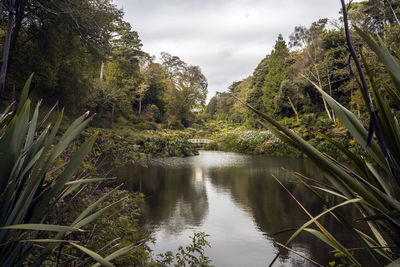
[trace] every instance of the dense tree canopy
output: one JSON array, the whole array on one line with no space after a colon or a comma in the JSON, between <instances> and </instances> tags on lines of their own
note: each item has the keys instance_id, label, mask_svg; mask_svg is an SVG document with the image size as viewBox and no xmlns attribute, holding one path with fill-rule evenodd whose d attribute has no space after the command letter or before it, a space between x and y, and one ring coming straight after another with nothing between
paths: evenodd
<instances>
[{"instance_id":1,"label":"dense tree canopy","mask_svg":"<svg viewBox=\"0 0 400 267\"><path fill-rule=\"evenodd\" d=\"M46 96L52 96L56 94L63 99L73 98L73 93L78 95L87 89L89 78L95 64L110 51L110 39L115 28L115 22L122 19L122 12L115 7L109 0L104 1L74 0L63 1L59 0L51 1L40 1L18 0L8 1L2 0L1 24L6 28L5 37L10 36L12 40L3 47L3 51L9 50L9 56L3 54L2 72L8 72L7 87L9 93L13 87L19 88L28 75L33 72L37 73L35 80L37 87ZM75 92L71 86L83 89Z\"/></svg>"},{"instance_id":2,"label":"dense tree canopy","mask_svg":"<svg viewBox=\"0 0 400 267\"><path fill-rule=\"evenodd\" d=\"M341 103L354 110L362 119L366 120L366 111L361 109L363 99L356 80L352 73L355 68L350 62L348 49L341 20L336 21L321 19L314 22L309 26L296 26L293 33L289 37L288 45L280 34L272 51L258 65L251 76L229 86L228 91L258 109L279 119L292 118L307 124L316 122L314 118L322 116L334 123L336 118L321 96L310 82L314 83ZM400 9L400 1L376 0L351 3L349 12L353 25L357 25L372 34L378 34L397 57L400 57L400 24L398 20L398 16ZM229 94L218 93L210 102L205 112L215 119L224 117L233 122L245 122L254 126L254 114L245 110L241 110L241 105L230 104ZM362 43L359 37L354 32L352 38L358 50L363 52L368 61L375 62L369 67L377 78L389 83L389 78L376 58ZM217 109L221 105L225 105L225 109Z\"/></svg>"},{"instance_id":3,"label":"dense tree canopy","mask_svg":"<svg viewBox=\"0 0 400 267\"><path fill-rule=\"evenodd\" d=\"M159 61L142 50L142 44L139 35L129 23L123 20L123 13L109 0L54 0L50 1L12 0L1 0L1 18L0 22L2 50L8 52L8 61L3 57L2 69L8 70L4 97L8 103L17 97L26 77L31 73L35 73L31 95L53 104L56 98L63 106L70 105L69 112L79 112L89 109L99 115L98 126L108 127L119 121L138 123L145 121L163 123L168 127L182 127L201 122L200 119L222 119L254 126L255 115L249 112L231 98L232 93L258 109L280 119L293 118L299 121L311 114L323 115L334 123L335 116L309 81L314 82L326 92L345 105L353 109L360 109L361 94L357 88L357 82L349 71L355 68L350 63L341 22L321 19L308 26L296 26L286 42L282 35L278 36L274 48L261 61L250 76L240 81L233 82L226 93L218 93L205 108L207 81L200 68L186 63L177 56L162 53ZM353 23L374 34L379 34L395 55L400 55L400 30L398 18L400 0L371 0L351 4L349 12ZM388 76L382 75L383 67L376 63L370 67L378 79L388 82ZM362 46L358 38L354 36L356 47L366 55L367 59L374 60L373 54Z\"/></svg>"},{"instance_id":4,"label":"dense tree canopy","mask_svg":"<svg viewBox=\"0 0 400 267\"><path fill-rule=\"evenodd\" d=\"M166 94L167 103L166 110L169 125L178 121L185 126L189 126L189 120L192 119L194 109L201 109L204 107L207 94L207 89L208 85L207 80L201 72L201 69L197 66L192 66L185 63L178 56L172 56L167 53L162 53L162 65L170 80L170 84L168 87Z\"/></svg>"},{"instance_id":5,"label":"dense tree canopy","mask_svg":"<svg viewBox=\"0 0 400 267\"><path fill-rule=\"evenodd\" d=\"M189 125L194 121L194 110L203 110L207 93L207 81L199 67L187 64L177 57L165 53L161 54L161 62L157 63L155 59L142 50L142 44L138 34L129 23L123 20L123 12L114 5L111 0L55 0L51 1L11 0L4 0L0 2L2 45L2 50L9 53L3 59L3 70L7 75L4 97L8 103L18 96L19 91L27 77L33 72L35 73L31 94L38 98L44 98L45 102L53 103L57 100L63 105L69 105L68 113L81 112L88 108L98 114L99 119L95 124L106 127L111 126L120 118L137 123L147 119L165 122L169 125ZM8 35L10 41L5 40Z\"/></svg>"}]
</instances>

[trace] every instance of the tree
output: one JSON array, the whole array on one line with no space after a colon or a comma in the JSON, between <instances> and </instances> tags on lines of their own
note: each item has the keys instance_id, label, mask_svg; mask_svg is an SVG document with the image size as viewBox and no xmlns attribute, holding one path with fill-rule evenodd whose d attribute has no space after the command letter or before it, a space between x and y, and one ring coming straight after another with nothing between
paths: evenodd
<instances>
[{"instance_id":1,"label":"tree","mask_svg":"<svg viewBox=\"0 0 400 267\"><path fill-rule=\"evenodd\" d=\"M141 59L148 55L141 50L142 45L141 41L137 32L132 29L130 23L120 20L117 24L115 28L115 34L111 40L112 48L112 52L111 56L112 60L125 61L133 66L137 68Z\"/></svg>"},{"instance_id":2,"label":"tree","mask_svg":"<svg viewBox=\"0 0 400 267\"><path fill-rule=\"evenodd\" d=\"M139 114L141 110L141 100L146 92L147 88L145 75L141 73L140 64L145 65L148 55L141 50L142 44L136 31L134 31L129 23L119 20L115 27L115 32L111 40L111 53L108 62L101 64L102 68L104 79L95 83L95 87L91 91L91 103L94 103L98 110L101 106L104 109L111 110L110 123L110 127L113 128L116 111L121 111L124 116L129 119L133 113L133 106L136 101L137 96L139 96Z\"/></svg>"},{"instance_id":3,"label":"tree","mask_svg":"<svg viewBox=\"0 0 400 267\"><path fill-rule=\"evenodd\" d=\"M384 34L386 27L392 25L399 23L398 18L396 12L400 7L400 1L396 0L370 0L356 3L352 3L349 10L349 16L352 22L353 23L361 27L366 31L376 34Z\"/></svg>"},{"instance_id":4,"label":"tree","mask_svg":"<svg viewBox=\"0 0 400 267\"><path fill-rule=\"evenodd\" d=\"M222 108L220 108L220 113L225 114L231 114L230 119L235 122L243 123L247 118L248 113L245 107L236 101L230 96L225 99L224 103L220 103L224 106L230 110L226 111ZM253 76L252 78L251 76L244 79L239 83L235 86L234 93L235 96L239 98L244 100L247 99L252 84Z\"/></svg>"},{"instance_id":5,"label":"tree","mask_svg":"<svg viewBox=\"0 0 400 267\"><path fill-rule=\"evenodd\" d=\"M146 73L147 77L146 79L148 88L144 96L142 104L146 106L149 105L155 105L158 107L161 114L165 113L165 96L168 86L169 82L167 73L164 70L162 65L158 63L151 62L146 69Z\"/></svg>"},{"instance_id":6,"label":"tree","mask_svg":"<svg viewBox=\"0 0 400 267\"><path fill-rule=\"evenodd\" d=\"M3 49L3 54L1 67L0 72L0 108L1 110L2 98L4 88L6 76L8 66L9 52L10 54L11 39L12 29L14 24L16 7L16 1L18 0L9 0L8 17L7 28L6 32L5 43Z\"/></svg>"},{"instance_id":7,"label":"tree","mask_svg":"<svg viewBox=\"0 0 400 267\"><path fill-rule=\"evenodd\" d=\"M5 78L9 68L16 57L23 55L22 49L27 45L37 44L42 41L43 34L49 27L64 27L64 32L71 34L66 38L71 38L73 35L78 36L83 45L87 50L88 54L96 55L105 55L109 48L109 42L114 26L114 21L122 17L122 11L118 10L109 0L102 1L98 0L93 1L89 0L71 0L67 1L57 0L50 1L42 0L31 1L25 0L2 0L2 18L8 17L5 44L3 48L3 61L0 78L0 102L5 84ZM40 50L45 50L49 47L42 43L38 48ZM52 39L49 35L47 39Z\"/></svg>"},{"instance_id":8,"label":"tree","mask_svg":"<svg viewBox=\"0 0 400 267\"><path fill-rule=\"evenodd\" d=\"M184 126L188 126L193 117L192 109L204 107L206 98L208 85L207 80L201 71L200 67L188 65L176 56L172 56L167 53L162 53L162 65L170 81L166 95L166 109L168 118L167 119L169 125L170 125L177 120L181 122Z\"/></svg>"},{"instance_id":9,"label":"tree","mask_svg":"<svg viewBox=\"0 0 400 267\"><path fill-rule=\"evenodd\" d=\"M207 106L205 111L210 117L208 118L213 119L214 119L217 111L217 106L218 102L217 95L213 97L212 97L209 102Z\"/></svg>"},{"instance_id":10,"label":"tree","mask_svg":"<svg viewBox=\"0 0 400 267\"><path fill-rule=\"evenodd\" d=\"M129 23L120 20L116 27L116 33L111 41L112 45L112 52L110 60L111 60L112 64L118 64L118 73L114 73L113 77L110 77L115 85L125 91L133 106L138 97L139 99L139 114L141 110L141 101L147 88L145 75L141 73L141 65L145 68L149 56L141 50L142 44L136 31L134 31Z\"/></svg>"},{"instance_id":11,"label":"tree","mask_svg":"<svg viewBox=\"0 0 400 267\"><path fill-rule=\"evenodd\" d=\"M274 47L273 51L272 51L268 61L268 73L266 74L262 90L263 92L263 100L264 106L267 112L271 114L277 114L279 111L279 107L275 105L275 97L279 94L279 90L282 82L288 78L287 73L287 64L286 60L289 55L289 51L286 45L286 43L283 39L282 35L279 35Z\"/></svg>"},{"instance_id":12,"label":"tree","mask_svg":"<svg viewBox=\"0 0 400 267\"><path fill-rule=\"evenodd\" d=\"M327 51L331 47L324 47L322 37L326 32L325 28L328 21L327 19L320 19L319 21L313 22L309 28L301 26L295 27L295 31L290 37L290 46L293 48L301 48L301 55L296 59L296 63L292 68L296 74L294 75L301 75L305 79L314 81L318 84L320 88L324 88L331 96L333 92L332 85L332 67L334 58L330 57ZM327 104L324 98L321 98L323 103L324 108L328 116L331 120L335 120L334 115L328 108ZM334 39L334 43L343 39L341 36L338 40Z\"/></svg>"}]
</instances>

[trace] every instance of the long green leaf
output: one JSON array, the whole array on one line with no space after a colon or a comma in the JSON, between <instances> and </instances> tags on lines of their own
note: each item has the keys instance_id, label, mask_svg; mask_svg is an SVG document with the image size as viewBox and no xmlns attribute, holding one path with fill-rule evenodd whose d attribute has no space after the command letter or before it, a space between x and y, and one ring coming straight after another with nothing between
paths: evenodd
<instances>
[{"instance_id":1,"label":"long green leaf","mask_svg":"<svg viewBox=\"0 0 400 267\"><path fill-rule=\"evenodd\" d=\"M370 246L355 228L353 224L347 221L347 219L342 216L337 210L333 210L332 213L333 217L339 222L355 237L370 255L377 266L382 266L381 262L380 261L372 250ZM305 181L301 175L297 174L294 177L301 181L304 185L314 193L326 207L330 207L330 203L325 200L325 198L316 191L313 186L311 186ZM328 236L326 237L329 239L335 240L333 236L328 238ZM362 206L358 209L362 212ZM369 226L374 227L374 224ZM336 241L334 241L334 243L339 243ZM344 196L342 197L346 199ZM339 246L341 246L340 243ZM326 231L325 229L324 232Z\"/></svg>"},{"instance_id":2,"label":"long green leaf","mask_svg":"<svg viewBox=\"0 0 400 267\"><path fill-rule=\"evenodd\" d=\"M372 72L369 67L364 56L362 54L362 59L370 81L371 85L373 98L378 111L379 111L378 115L380 122L380 126L384 137L385 143L391 155L395 159L395 163L400 160L400 131L398 123L387 101L384 100L382 95L379 91L375 82ZM400 169L398 163L396 168Z\"/></svg>"},{"instance_id":3,"label":"long green leaf","mask_svg":"<svg viewBox=\"0 0 400 267\"><path fill-rule=\"evenodd\" d=\"M357 141L370 155L383 169L387 170L387 166L385 161L384 156L375 140L371 140L370 144L368 144L368 132L354 114L347 109L339 103L312 81L308 80L322 95L326 100L330 106L335 112L342 122Z\"/></svg>"},{"instance_id":4,"label":"long green leaf","mask_svg":"<svg viewBox=\"0 0 400 267\"><path fill-rule=\"evenodd\" d=\"M305 229L305 228L314 223L321 217L325 215L342 206L344 206L352 203L356 203L362 201L362 199L351 199L336 205L315 216L300 227L289 239L286 243L287 244L291 242L294 238L298 236L299 233Z\"/></svg>"},{"instance_id":5,"label":"long green leaf","mask_svg":"<svg viewBox=\"0 0 400 267\"><path fill-rule=\"evenodd\" d=\"M33 115L31 120L29 124L28 135L27 133L25 144L24 146L24 150L28 149L28 147L30 147L33 142L35 135L36 127L39 114L39 110L40 104L39 102L36 107Z\"/></svg>"},{"instance_id":6,"label":"long green leaf","mask_svg":"<svg viewBox=\"0 0 400 267\"><path fill-rule=\"evenodd\" d=\"M0 124L9 116L13 113L11 112L9 112L11 108L15 103L15 101L13 102L9 105L6 108L2 114L0 114Z\"/></svg>"},{"instance_id":7,"label":"long green leaf","mask_svg":"<svg viewBox=\"0 0 400 267\"><path fill-rule=\"evenodd\" d=\"M387 85L385 85L385 87L386 91L391 98L394 103L397 107L400 107L400 98L399 94L395 91L396 90Z\"/></svg>"},{"instance_id":8,"label":"long green leaf","mask_svg":"<svg viewBox=\"0 0 400 267\"><path fill-rule=\"evenodd\" d=\"M104 178L92 178L90 179L83 179L71 181L66 183L66 185L80 184L91 183L99 182L108 180L110 179Z\"/></svg>"},{"instance_id":9,"label":"long green leaf","mask_svg":"<svg viewBox=\"0 0 400 267\"><path fill-rule=\"evenodd\" d=\"M110 195L120 188L123 185L120 185L118 186L103 196L93 203L88 207L76 218L72 224L73 225L75 225L88 215L94 210Z\"/></svg>"},{"instance_id":10,"label":"long green leaf","mask_svg":"<svg viewBox=\"0 0 400 267\"><path fill-rule=\"evenodd\" d=\"M49 203L61 190L72 176L76 172L82 161L87 154L91 149L97 137L98 133L96 133L88 139L79 149L77 152L75 152L72 158L67 166L56 181L52 188L50 190L44 197L40 205L37 209L39 214L46 209Z\"/></svg>"},{"instance_id":11,"label":"long green leaf","mask_svg":"<svg viewBox=\"0 0 400 267\"><path fill-rule=\"evenodd\" d=\"M27 101L30 87L34 74L31 74L27 81L26 82L22 91L19 101L19 103L17 107L16 114L19 114L21 111L26 101Z\"/></svg>"},{"instance_id":12,"label":"long green leaf","mask_svg":"<svg viewBox=\"0 0 400 267\"><path fill-rule=\"evenodd\" d=\"M65 132L61 139L59 143L57 144L52 152L51 156L49 158L49 162L51 162L59 156L68 146L83 130L87 126L90 121L91 120L86 120L74 128L71 128L72 124L70 127L67 131L68 131L68 136Z\"/></svg>"},{"instance_id":13,"label":"long green leaf","mask_svg":"<svg viewBox=\"0 0 400 267\"><path fill-rule=\"evenodd\" d=\"M134 244L127 246L120 249L114 252L106 257L104 258L109 261L110 261L119 257L127 253L136 247L136 245ZM97 267L101 265L98 263L95 264L91 266L93 267Z\"/></svg>"},{"instance_id":14,"label":"long green leaf","mask_svg":"<svg viewBox=\"0 0 400 267\"><path fill-rule=\"evenodd\" d=\"M370 248L377 247L381 246L382 245L368 235L358 230L357 231L363 239L368 245ZM389 260L390 261L392 260L391 256L389 252L389 251L384 248L380 249L374 251L376 251L385 258Z\"/></svg>"},{"instance_id":15,"label":"long green leaf","mask_svg":"<svg viewBox=\"0 0 400 267\"><path fill-rule=\"evenodd\" d=\"M72 226L79 228L84 226L90 223L96 219L101 216L111 208L119 203L125 199L121 199L117 201L100 210L93 214L81 220L75 224L72 224Z\"/></svg>"},{"instance_id":16,"label":"long green leaf","mask_svg":"<svg viewBox=\"0 0 400 267\"><path fill-rule=\"evenodd\" d=\"M76 128L80 127L81 123L85 121L86 116L87 115L83 114L72 123L68 128L63 135L61 139L61 141L68 137L72 135Z\"/></svg>"},{"instance_id":17,"label":"long green leaf","mask_svg":"<svg viewBox=\"0 0 400 267\"><path fill-rule=\"evenodd\" d=\"M380 45L369 35L365 33L359 28L355 26L355 28L357 32L364 40L368 45L375 53L382 62L386 65L388 69L392 74L392 78L396 79L397 83L399 83L400 81L400 67L391 55L389 51L386 47L382 41L380 41Z\"/></svg>"},{"instance_id":18,"label":"long green leaf","mask_svg":"<svg viewBox=\"0 0 400 267\"><path fill-rule=\"evenodd\" d=\"M337 208L353 203L359 202L362 200L360 199L351 199L346 201L332 207L319 214L304 224L293 234L292 235L284 245L288 245L292 240L298 236L300 232L301 232L305 229L310 225L317 222L318 219L326 214L331 212ZM332 235L330 235L326 236L327 231L324 229L325 233L324 234L326 237L331 243L335 245L336 248L341 247L341 251L350 259L356 264L359 265L357 261L354 257L354 256L347 252L346 251L344 247L338 241L334 239Z\"/></svg>"},{"instance_id":19,"label":"long green leaf","mask_svg":"<svg viewBox=\"0 0 400 267\"><path fill-rule=\"evenodd\" d=\"M310 187L314 188L319 190L330 194L346 200L347 200L349 199L345 196L339 193L332 190L331 190L317 186L314 186L310 185Z\"/></svg>"},{"instance_id":20,"label":"long green leaf","mask_svg":"<svg viewBox=\"0 0 400 267\"><path fill-rule=\"evenodd\" d=\"M83 252L85 253L101 264L107 267L113 267L114 265L112 263L101 256L93 251L89 249L79 245L75 243L69 243L73 246L79 249Z\"/></svg>"},{"instance_id":21,"label":"long green leaf","mask_svg":"<svg viewBox=\"0 0 400 267\"><path fill-rule=\"evenodd\" d=\"M25 242L42 243L70 243L75 241L71 240L66 240L50 239L30 239L26 240L20 240L20 242Z\"/></svg>"},{"instance_id":22,"label":"long green leaf","mask_svg":"<svg viewBox=\"0 0 400 267\"><path fill-rule=\"evenodd\" d=\"M333 242L320 232L314 229L308 228L306 228L303 230L310 233L319 239L333 248L339 251L345 255L351 255L350 251L342 246L341 246L337 244L339 243ZM361 266L361 264L357 264L360 266Z\"/></svg>"},{"instance_id":23,"label":"long green leaf","mask_svg":"<svg viewBox=\"0 0 400 267\"><path fill-rule=\"evenodd\" d=\"M341 168L329 160L320 152L315 148L309 144L291 130L282 125L266 114L259 111L255 109L251 106L237 98L243 104L265 119L275 127L281 131L289 138L292 140L292 143L296 143L296 147L298 148L317 164L324 172L329 181L344 194L349 198L354 198L354 194L350 191L355 190L362 198L371 203L373 203L382 209L387 211L380 201L377 200L377 198L356 181Z\"/></svg>"},{"instance_id":24,"label":"long green leaf","mask_svg":"<svg viewBox=\"0 0 400 267\"><path fill-rule=\"evenodd\" d=\"M20 224L18 225L13 225L0 227L0 230L13 230L11 229L18 230L28 230L43 231L62 232L67 232L80 231L84 231L76 227L66 226L53 225L41 224Z\"/></svg>"}]
</instances>

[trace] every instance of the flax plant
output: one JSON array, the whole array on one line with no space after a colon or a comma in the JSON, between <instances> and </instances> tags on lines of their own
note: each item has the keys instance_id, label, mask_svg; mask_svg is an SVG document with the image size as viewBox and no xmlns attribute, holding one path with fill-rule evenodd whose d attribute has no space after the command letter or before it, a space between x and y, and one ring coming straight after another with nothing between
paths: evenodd
<instances>
[{"instance_id":1,"label":"flax plant","mask_svg":"<svg viewBox=\"0 0 400 267\"><path fill-rule=\"evenodd\" d=\"M342 244L318 222L319 218L327 214L332 214L359 242L360 248L368 253L374 266L383 266L387 264L400 264L400 126L394 111L400 109L400 67L399 60L392 55L379 36L375 38L355 27L357 33L385 66L388 74L391 78L391 84L377 84L365 59L362 54L358 57L351 43L345 3L341 0L343 8L343 13L347 43L358 72L358 80L365 103L370 113L370 126L367 130L354 114L313 83L314 87L318 90L346 128L367 154L366 158L354 153L342 144L322 134L323 138L334 145L347 157L349 164L344 164L319 151L294 132L267 115L244 103L250 109L265 120L258 122L270 130L284 142L298 149L320 167L330 183L329 187L322 183L308 178L296 173L292 174L296 178L320 198L327 208L324 212L316 216L312 215L298 202L300 206L311 219L296 231L282 247L287 247L294 238L302 231L308 232L342 253L352 266L360 266L359 260L352 254L352 248L347 248ZM344 218L337 208L347 205L353 205L359 210L361 219L369 226L370 232L364 232L354 227L354 222ZM338 204L332 207L325 201L324 194L336 196L340 200Z\"/></svg>"},{"instance_id":2,"label":"flax plant","mask_svg":"<svg viewBox=\"0 0 400 267\"><path fill-rule=\"evenodd\" d=\"M62 110L54 123L48 122L50 113L53 112L54 108L45 116L43 120L39 121L39 102L31 113L31 102L28 98L28 92L32 79L31 75L24 88L18 105L13 112L11 104L0 116L0 259L0 266L21 266L27 262L34 266L40 266L51 254L56 255L61 252L60 245L73 247L89 255L98 262L105 266L112 266L111 260L130 250L129 246L115 252L107 257L103 257L79 244L79 240L69 240L70 234L77 231L83 231L82 228L103 214L118 201L105 208L98 210L99 205L111 192L88 207L69 226L54 225L48 224L48 216L56 202L76 192L82 184L99 181L103 179L89 179L73 180L75 175L83 160L92 147L97 137L97 133L88 138L77 150L55 178L48 175L52 167L61 154L81 132L88 124L90 120L86 114L75 120L62 135L59 130L63 115ZM41 238L46 235L46 239Z\"/></svg>"}]
</instances>

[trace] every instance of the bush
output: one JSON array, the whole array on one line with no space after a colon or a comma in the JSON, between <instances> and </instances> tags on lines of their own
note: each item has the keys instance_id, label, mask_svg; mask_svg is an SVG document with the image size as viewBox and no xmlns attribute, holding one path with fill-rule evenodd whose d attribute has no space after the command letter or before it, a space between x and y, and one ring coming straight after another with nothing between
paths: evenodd
<instances>
[{"instance_id":1,"label":"bush","mask_svg":"<svg viewBox=\"0 0 400 267\"><path fill-rule=\"evenodd\" d=\"M185 128L181 121L179 120L174 120L169 126L170 129L179 130L183 130Z\"/></svg>"},{"instance_id":2,"label":"bush","mask_svg":"<svg viewBox=\"0 0 400 267\"><path fill-rule=\"evenodd\" d=\"M146 122L146 123L148 130L155 130L153 131L158 130L157 124L153 122Z\"/></svg>"},{"instance_id":3,"label":"bush","mask_svg":"<svg viewBox=\"0 0 400 267\"><path fill-rule=\"evenodd\" d=\"M137 130L141 131L146 130L151 130L148 124L144 122L139 122L141 123L134 124L133 128L134 127Z\"/></svg>"},{"instance_id":4,"label":"bush","mask_svg":"<svg viewBox=\"0 0 400 267\"><path fill-rule=\"evenodd\" d=\"M2 128L0 134L0 255L0 266L12 266L21 265L28 261L40 265L45 261L55 248L63 246L78 250L93 256L92 251L77 244L73 241L59 241L64 240L72 240L73 234L82 230L80 229L94 220L111 207L116 206L116 202L98 212L93 212L107 196L91 204L86 205L81 213L76 215L76 219L67 226L58 226L58 219L51 220L48 210L77 192L80 186L99 179L88 180L84 176L79 179L74 175L96 140L97 133L90 136L72 153L65 150L87 125L91 119L83 115L74 121L62 135L57 135L63 116L62 110L53 125L49 123L47 127L42 127L38 120L39 114L39 103L31 116L30 114L31 101L27 98L32 76L31 76L24 87L19 104L14 112L9 113L10 107L0 116L0 123L7 122ZM111 265L110 261L113 257L107 260L100 256L96 259L106 265ZM43 245L42 249L34 244L38 242ZM70 160L63 162L67 153Z\"/></svg>"}]
</instances>

